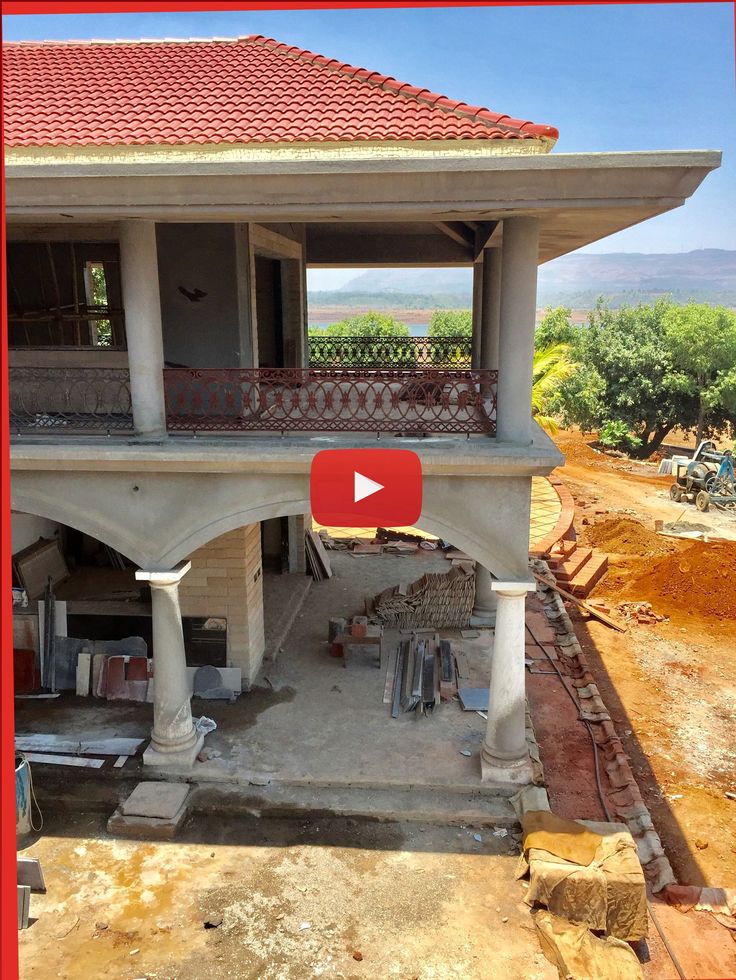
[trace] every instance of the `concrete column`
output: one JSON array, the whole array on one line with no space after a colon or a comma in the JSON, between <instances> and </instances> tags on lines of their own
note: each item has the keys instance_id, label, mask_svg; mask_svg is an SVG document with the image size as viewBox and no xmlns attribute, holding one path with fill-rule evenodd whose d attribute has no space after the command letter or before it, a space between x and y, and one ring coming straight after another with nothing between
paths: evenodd
<instances>
[{"instance_id":1,"label":"concrete column","mask_svg":"<svg viewBox=\"0 0 736 980\"><path fill-rule=\"evenodd\" d=\"M502 256L500 248L485 249L482 300L481 333L481 344L480 367L490 369L498 369L500 329Z\"/></svg>"},{"instance_id":2,"label":"concrete column","mask_svg":"<svg viewBox=\"0 0 736 980\"><path fill-rule=\"evenodd\" d=\"M472 323L471 366L476 368L481 366L481 330L483 294L484 263L482 258L473 265Z\"/></svg>"},{"instance_id":3,"label":"concrete column","mask_svg":"<svg viewBox=\"0 0 736 980\"><path fill-rule=\"evenodd\" d=\"M159 767L187 767L193 764L203 745L203 736L197 733L192 720L191 699L187 677L183 633L178 593L180 580L191 569L191 562L185 561L168 571L136 570L136 579L150 583L152 599L152 612L154 688L154 720L151 741L143 756L144 764Z\"/></svg>"},{"instance_id":4,"label":"concrete column","mask_svg":"<svg viewBox=\"0 0 736 980\"><path fill-rule=\"evenodd\" d=\"M535 589L534 582L505 582L493 581L492 588L498 597L498 602L492 660L488 718L486 735L481 750L482 781L510 784L525 784L531 782L531 767L525 735L525 594Z\"/></svg>"},{"instance_id":5,"label":"concrete column","mask_svg":"<svg viewBox=\"0 0 736 980\"><path fill-rule=\"evenodd\" d=\"M495 624L498 600L496 594L492 589L492 575L486 568L477 563L475 569L475 599L470 621L470 626L491 626Z\"/></svg>"},{"instance_id":6,"label":"concrete column","mask_svg":"<svg viewBox=\"0 0 736 980\"><path fill-rule=\"evenodd\" d=\"M119 231L121 281L124 307L132 406L136 433L147 438L159 439L166 435L166 425L163 374L164 361L155 222L145 220L129 220L120 223Z\"/></svg>"},{"instance_id":7,"label":"concrete column","mask_svg":"<svg viewBox=\"0 0 736 980\"><path fill-rule=\"evenodd\" d=\"M531 217L515 217L504 220L503 235L500 322L497 439L501 441L529 445L531 441L531 395L539 241L538 219Z\"/></svg>"}]
</instances>

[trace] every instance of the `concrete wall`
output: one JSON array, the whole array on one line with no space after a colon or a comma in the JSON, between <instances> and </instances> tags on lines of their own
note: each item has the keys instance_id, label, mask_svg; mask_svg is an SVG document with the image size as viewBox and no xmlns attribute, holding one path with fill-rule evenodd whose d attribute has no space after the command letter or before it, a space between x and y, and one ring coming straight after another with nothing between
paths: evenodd
<instances>
[{"instance_id":1,"label":"concrete wall","mask_svg":"<svg viewBox=\"0 0 736 980\"><path fill-rule=\"evenodd\" d=\"M188 224L158 223L156 229L165 361L187 366L198 367L238 367L241 363L240 317L248 314L239 308L234 224ZM191 293L198 289L208 294L193 302L179 291L181 286ZM241 274L247 275L247 270L241 270Z\"/></svg>"},{"instance_id":2,"label":"concrete wall","mask_svg":"<svg viewBox=\"0 0 736 980\"><path fill-rule=\"evenodd\" d=\"M85 368L89 367L102 368L127 369L128 365L128 356L126 351L98 349L94 350L76 350L72 348L65 349L12 349L8 351L8 363L10 367L48 367Z\"/></svg>"},{"instance_id":3,"label":"concrete wall","mask_svg":"<svg viewBox=\"0 0 736 980\"><path fill-rule=\"evenodd\" d=\"M11 520L12 555L34 543L41 537L48 539L55 537L59 531L61 525L51 520L31 514L12 512Z\"/></svg>"},{"instance_id":4,"label":"concrete wall","mask_svg":"<svg viewBox=\"0 0 736 980\"><path fill-rule=\"evenodd\" d=\"M260 524L254 523L221 535L189 555L193 567L182 580L179 591L182 616L220 616L227 620L227 665L242 668L242 688L247 691L254 682L262 661L265 647L264 632Z\"/></svg>"}]
</instances>

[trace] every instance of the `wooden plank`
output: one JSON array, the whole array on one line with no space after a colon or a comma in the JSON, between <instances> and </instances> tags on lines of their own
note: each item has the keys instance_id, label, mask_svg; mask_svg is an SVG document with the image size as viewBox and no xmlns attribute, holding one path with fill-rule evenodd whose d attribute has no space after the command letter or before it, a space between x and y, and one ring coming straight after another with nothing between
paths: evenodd
<instances>
[{"instance_id":1,"label":"wooden plank","mask_svg":"<svg viewBox=\"0 0 736 980\"><path fill-rule=\"evenodd\" d=\"M78 656L76 672L76 696L88 696L90 692L91 664L92 659L90 654L81 652Z\"/></svg>"},{"instance_id":2,"label":"wooden plank","mask_svg":"<svg viewBox=\"0 0 736 980\"><path fill-rule=\"evenodd\" d=\"M563 589L554 581L534 572L534 576L537 580L558 592L563 597L571 601L590 615L612 628L623 633L627 632L627 627L607 616L588 603L580 599Z\"/></svg>"},{"instance_id":3,"label":"wooden plank","mask_svg":"<svg viewBox=\"0 0 736 980\"><path fill-rule=\"evenodd\" d=\"M331 578L333 574L329 557L321 539L317 533L311 530L306 531L307 539L312 545L317 559L321 566L324 573L324 577Z\"/></svg>"},{"instance_id":4,"label":"wooden plank","mask_svg":"<svg viewBox=\"0 0 736 980\"><path fill-rule=\"evenodd\" d=\"M76 756L66 756L50 754L34 753L26 753L27 760L31 762L55 765L78 767L101 768L104 764L106 760L93 758L87 758Z\"/></svg>"},{"instance_id":5,"label":"wooden plank","mask_svg":"<svg viewBox=\"0 0 736 980\"><path fill-rule=\"evenodd\" d=\"M114 768L122 768L127 761L129 757L126 755L120 755L118 757L113 765Z\"/></svg>"},{"instance_id":6,"label":"wooden plank","mask_svg":"<svg viewBox=\"0 0 736 980\"><path fill-rule=\"evenodd\" d=\"M23 752L32 752L71 753L77 755L134 755L146 738L127 738L123 737L97 738L86 736L75 738L64 737L53 734L28 734L15 736L15 747Z\"/></svg>"}]
</instances>

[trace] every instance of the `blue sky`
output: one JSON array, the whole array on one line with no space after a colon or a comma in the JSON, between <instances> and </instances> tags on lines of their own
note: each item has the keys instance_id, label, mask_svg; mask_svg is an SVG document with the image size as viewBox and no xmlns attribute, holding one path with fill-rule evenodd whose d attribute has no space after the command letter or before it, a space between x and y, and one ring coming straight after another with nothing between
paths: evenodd
<instances>
[{"instance_id":1,"label":"blue sky","mask_svg":"<svg viewBox=\"0 0 736 980\"><path fill-rule=\"evenodd\" d=\"M724 162L684 207L590 246L591 251L676 252L699 248L736 248L736 92L734 84L734 8L731 2L683 4L441 9L236 12L8 16L3 19L5 40L86 38L224 36L258 33L372 69L471 103L554 126L561 130L556 152L691 148L724 150Z\"/></svg>"}]
</instances>

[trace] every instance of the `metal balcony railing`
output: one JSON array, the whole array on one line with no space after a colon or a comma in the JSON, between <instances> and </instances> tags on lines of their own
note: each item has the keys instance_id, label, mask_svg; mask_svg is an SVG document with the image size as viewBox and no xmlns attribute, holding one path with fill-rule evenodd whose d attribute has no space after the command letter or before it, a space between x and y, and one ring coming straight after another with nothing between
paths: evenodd
<instances>
[{"instance_id":1,"label":"metal balcony railing","mask_svg":"<svg viewBox=\"0 0 736 980\"><path fill-rule=\"evenodd\" d=\"M496 434L496 371L473 369L394 369L197 369L169 368L163 371L167 428L171 433L266 433L315 432L423 434ZM19 435L70 433L110 434L134 432L129 373L123 369L46 367L15 367L10 369L10 430Z\"/></svg>"},{"instance_id":2,"label":"metal balcony railing","mask_svg":"<svg viewBox=\"0 0 736 980\"><path fill-rule=\"evenodd\" d=\"M358 432L414 434L495 434L497 372L486 370L430 370L310 369L168 369L164 372L168 431L332 432Z\"/></svg>"},{"instance_id":3,"label":"metal balcony railing","mask_svg":"<svg viewBox=\"0 0 736 980\"><path fill-rule=\"evenodd\" d=\"M407 368L471 368L471 339L463 336L417 337L308 336L309 366L315 368Z\"/></svg>"},{"instance_id":4,"label":"metal balcony railing","mask_svg":"<svg viewBox=\"0 0 736 980\"><path fill-rule=\"evenodd\" d=\"M84 432L108 434L115 432L134 432L129 373L127 369L90 368L12 367L9 370L9 411L11 432L23 434L77 433Z\"/></svg>"}]
</instances>

